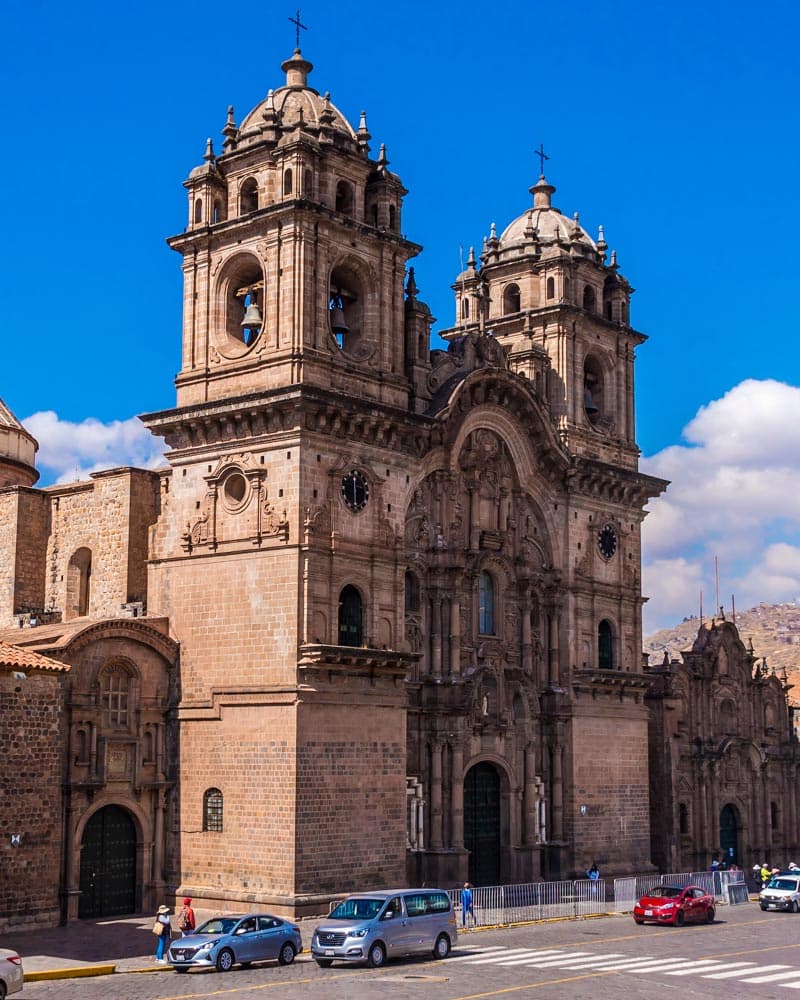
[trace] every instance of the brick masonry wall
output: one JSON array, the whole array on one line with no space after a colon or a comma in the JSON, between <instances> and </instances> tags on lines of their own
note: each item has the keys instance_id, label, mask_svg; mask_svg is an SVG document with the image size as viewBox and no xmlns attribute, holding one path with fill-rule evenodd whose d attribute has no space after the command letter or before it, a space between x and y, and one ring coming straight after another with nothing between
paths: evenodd
<instances>
[{"instance_id":1,"label":"brick masonry wall","mask_svg":"<svg viewBox=\"0 0 800 1000\"><path fill-rule=\"evenodd\" d=\"M51 926L59 920L59 885L57 874L60 870L62 793L63 697L60 674L29 672L26 680L16 680L10 671L0 671L0 759L3 763L0 774L0 931L30 926ZM10 842L12 833L23 833L22 845L14 848Z\"/></svg>"},{"instance_id":2,"label":"brick masonry wall","mask_svg":"<svg viewBox=\"0 0 800 1000\"><path fill-rule=\"evenodd\" d=\"M261 705L223 706L220 719L186 720L181 726L180 849L179 865L181 887L196 898L258 901L277 895L289 897L293 894L295 829L294 808L295 770L294 708L292 704L269 704L261 698ZM203 832L203 795L211 787L223 792L223 832Z\"/></svg>"},{"instance_id":3,"label":"brick masonry wall","mask_svg":"<svg viewBox=\"0 0 800 1000\"><path fill-rule=\"evenodd\" d=\"M298 725L297 788L296 888L298 892L322 893L402 885L405 880L406 809L405 772L405 715L402 703L387 704L376 689L353 690L355 681L347 694L347 702L316 702L300 705Z\"/></svg>"},{"instance_id":4,"label":"brick masonry wall","mask_svg":"<svg viewBox=\"0 0 800 1000\"><path fill-rule=\"evenodd\" d=\"M649 816L648 737L646 708L595 703L577 705L572 723L572 808L571 813L574 841L574 864L580 870L595 861L604 869L611 871L645 871L650 861ZM581 815L581 806L585 806L585 813Z\"/></svg>"}]
</instances>

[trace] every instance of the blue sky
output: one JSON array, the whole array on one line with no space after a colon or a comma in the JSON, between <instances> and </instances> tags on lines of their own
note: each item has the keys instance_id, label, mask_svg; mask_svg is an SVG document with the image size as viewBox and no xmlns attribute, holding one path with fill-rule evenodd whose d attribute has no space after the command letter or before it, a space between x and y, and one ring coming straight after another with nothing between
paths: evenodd
<instances>
[{"instance_id":1,"label":"blue sky","mask_svg":"<svg viewBox=\"0 0 800 1000\"><path fill-rule=\"evenodd\" d=\"M452 282L459 268L459 246L479 245L494 221L500 230L528 207L538 164L532 152L543 141L557 206L594 233L600 223L635 289L631 322L651 337L637 355L638 437L645 469L674 480L668 498L654 504L645 527L646 622L650 627L696 612L700 588L713 605L713 556L719 555L723 599L735 591L737 606L800 596L800 473L795 469L800 406L795 245L798 227L796 42L800 18L795 4L577 2L553 5L503 1L484 8L452 3L376 5L346 2L303 6L303 54L315 64L309 84L325 92L353 122L365 108L375 153L381 141L408 190L403 229L426 249L415 262L417 283L442 328L453 323ZM268 2L227 8L201 0L112 8L103 3L6 2L0 52L0 97L6 140L0 174L5 192L0 275L0 328L4 357L0 395L39 438L43 484L101 467L154 461L154 449L130 421L135 414L172 406L179 353L181 286L180 260L163 241L186 225L184 178L201 159L209 134L219 148L228 103L238 120L283 78L279 65L294 47L293 8Z\"/></svg>"}]
</instances>

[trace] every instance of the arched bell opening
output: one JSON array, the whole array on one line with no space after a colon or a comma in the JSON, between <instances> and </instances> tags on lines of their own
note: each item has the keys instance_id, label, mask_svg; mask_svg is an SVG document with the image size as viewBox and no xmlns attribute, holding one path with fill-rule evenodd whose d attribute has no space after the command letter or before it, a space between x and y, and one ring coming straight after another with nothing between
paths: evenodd
<instances>
[{"instance_id":1,"label":"arched bell opening","mask_svg":"<svg viewBox=\"0 0 800 1000\"><path fill-rule=\"evenodd\" d=\"M88 615L90 606L91 592L92 554L90 548L82 547L75 551L68 563L66 585L65 616L67 620Z\"/></svg>"},{"instance_id":2,"label":"arched bell opening","mask_svg":"<svg viewBox=\"0 0 800 1000\"><path fill-rule=\"evenodd\" d=\"M520 311L521 305L520 289L517 284L513 283L506 286L503 292L503 314L507 315L516 313Z\"/></svg>"},{"instance_id":3,"label":"arched bell opening","mask_svg":"<svg viewBox=\"0 0 800 1000\"><path fill-rule=\"evenodd\" d=\"M360 278L350 267L338 266L333 269L330 277L328 310L330 329L340 349L345 353L356 354L363 337L364 309L362 284Z\"/></svg>"},{"instance_id":4,"label":"arched bell opening","mask_svg":"<svg viewBox=\"0 0 800 1000\"><path fill-rule=\"evenodd\" d=\"M357 588L351 585L346 585L340 593L339 600L338 631L338 644L342 646L357 647L363 645L363 604L361 596Z\"/></svg>"},{"instance_id":5,"label":"arched bell opening","mask_svg":"<svg viewBox=\"0 0 800 1000\"><path fill-rule=\"evenodd\" d=\"M604 386L602 369L597 359L592 356L587 356L584 362L583 392L584 396L583 402L585 414L590 423L594 423L603 415L604 403Z\"/></svg>"},{"instance_id":6,"label":"arched bell opening","mask_svg":"<svg viewBox=\"0 0 800 1000\"><path fill-rule=\"evenodd\" d=\"M613 646L613 632L611 623L606 619L599 622L597 640L597 647L598 667L601 669L612 669L614 665Z\"/></svg>"},{"instance_id":7,"label":"arched bell opening","mask_svg":"<svg viewBox=\"0 0 800 1000\"><path fill-rule=\"evenodd\" d=\"M256 179L251 177L246 179L241 186L239 202L240 206L240 214L245 215L258 210L259 203L258 185Z\"/></svg>"},{"instance_id":8,"label":"arched bell opening","mask_svg":"<svg viewBox=\"0 0 800 1000\"><path fill-rule=\"evenodd\" d=\"M243 346L248 347L252 345L262 332L264 321L263 317L265 285L262 267L256 258L247 253L233 260L226 272L223 287L224 317L224 334L231 347Z\"/></svg>"}]
</instances>

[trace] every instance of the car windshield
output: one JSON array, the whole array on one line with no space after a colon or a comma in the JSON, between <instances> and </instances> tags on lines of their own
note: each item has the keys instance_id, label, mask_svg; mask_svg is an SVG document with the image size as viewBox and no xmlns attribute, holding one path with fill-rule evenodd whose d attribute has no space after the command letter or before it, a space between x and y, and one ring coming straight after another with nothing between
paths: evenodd
<instances>
[{"instance_id":1,"label":"car windshield","mask_svg":"<svg viewBox=\"0 0 800 1000\"><path fill-rule=\"evenodd\" d=\"M652 897L657 897L674 898L679 896L683 890L678 887L660 885L654 887L645 894Z\"/></svg>"},{"instance_id":2,"label":"car windshield","mask_svg":"<svg viewBox=\"0 0 800 1000\"><path fill-rule=\"evenodd\" d=\"M792 879L784 878L772 878L767 885L768 888L778 889L792 891L797 891L797 881Z\"/></svg>"},{"instance_id":3,"label":"car windshield","mask_svg":"<svg viewBox=\"0 0 800 1000\"><path fill-rule=\"evenodd\" d=\"M385 903L384 899L362 898L352 898L342 901L329 915L329 919L342 920L367 920L375 918Z\"/></svg>"},{"instance_id":4,"label":"car windshield","mask_svg":"<svg viewBox=\"0 0 800 1000\"><path fill-rule=\"evenodd\" d=\"M230 934L240 918L215 918L207 921L194 931L195 934Z\"/></svg>"}]
</instances>

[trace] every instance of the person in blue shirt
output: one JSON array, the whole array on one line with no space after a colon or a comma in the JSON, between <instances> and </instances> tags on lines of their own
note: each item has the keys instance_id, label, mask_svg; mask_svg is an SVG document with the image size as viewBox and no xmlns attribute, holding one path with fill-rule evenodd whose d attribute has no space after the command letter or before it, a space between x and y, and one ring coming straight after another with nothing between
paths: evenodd
<instances>
[{"instance_id":1,"label":"person in blue shirt","mask_svg":"<svg viewBox=\"0 0 800 1000\"><path fill-rule=\"evenodd\" d=\"M462 923L462 927L466 927L468 915L471 916L473 926L475 926L475 919L472 888L470 882L465 882L461 892Z\"/></svg>"}]
</instances>

